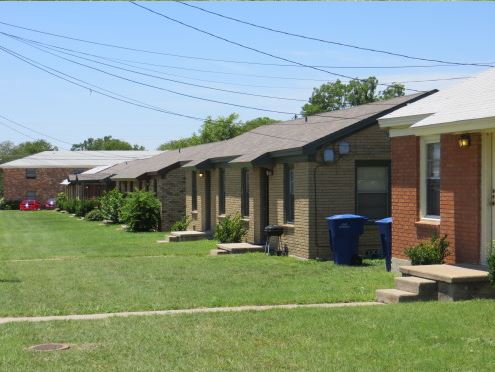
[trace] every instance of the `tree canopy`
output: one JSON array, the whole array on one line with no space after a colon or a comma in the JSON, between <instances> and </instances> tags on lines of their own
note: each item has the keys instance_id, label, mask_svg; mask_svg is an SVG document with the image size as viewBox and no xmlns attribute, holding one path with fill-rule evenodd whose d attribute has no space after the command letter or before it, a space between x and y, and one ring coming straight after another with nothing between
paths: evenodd
<instances>
[{"instance_id":1,"label":"tree canopy","mask_svg":"<svg viewBox=\"0 0 495 372\"><path fill-rule=\"evenodd\" d=\"M371 76L366 79L358 80L352 80L347 83L338 80L326 83L314 89L308 103L303 106L301 111L302 115L307 116L323 112L334 111L377 101L389 99L394 97L403 96L405 93L405 88L403 84L394 83L387 87L382 92L376 91L379 83L377 77Z\"/></svg>"},{"instance_id":2,"label":"tree canopy","mask_svg":"<svg viewBox=\"0 0 495 372\"><path fill-rule=\"evenodd\" d=\"M266 125L276 122L276 120L266 117L260 117L244 122L238 121L240 115L233 113L226 117L219 116L215 120L210 116L205 120L198 133L194 133L192 136L176 140L173 140L163 144L158 147L159 150L166 150L182 148L201 144L208 143L230 139L243 133L256 128L262 125Z\"/></svg>"},{"instance_id":3,"label":"tree canopy","mask_svg":"<svg viewBox=\"0 0 495 372\"><path fill-rule=\"evenodd\" d=\"M78 144L73 144L71 150L74 151L98 151L131 150L145 150L145 148L136 144L132 145L129 143L119 139L113 138L109 135L102 138L89 138Z\"/></svg>"}]
</instances>

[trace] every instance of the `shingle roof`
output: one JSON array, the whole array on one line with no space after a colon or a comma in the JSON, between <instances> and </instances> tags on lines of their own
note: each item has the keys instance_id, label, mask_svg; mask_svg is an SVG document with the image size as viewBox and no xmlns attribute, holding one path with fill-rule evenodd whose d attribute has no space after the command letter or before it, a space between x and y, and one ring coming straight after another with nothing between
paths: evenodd
<instances>
[{"instance_id":1,"label":"shingle roof","mask_svg":"<svg viewBox=\"0 0 495 372\"><path fill-rule=\"evenodd\" d=\"M237 163L252 162L268 154L278 151L296 149L304 149L317 144L321 141L328 141L341 135L349 134L349 131L361 129L366 126L376 123L376 118L389 112L407 103L421 98L433 92L410 95L327 113L311 116L306 119L299 119L262 126L229 140L189 147L180 150L172 150L154 157L147 159L130 162L125 166L120 167L111 178L115 180L134 179L148 173L155 173L172 166L179 165L189 167L198 166L213 159L221 159L226 162ZM116 170L109 167L105 172L111 172Z\"/></svg>"},{"instance_id":2,"label":"shingle roof","mask_svg":"<svg viewBox=\"0 0 495 372\"><path fill-rule=\"evenodd\" d=\"M219 145L219 142L188 147L178 150L170 150L148 159L138 160L132 162L128 162L126 166L119 169L111 178L115 180L124 179L135 179L147 173L155 173L175 165L180 165L196 159L203 159L209 153L210 149Z\"/></svg>"},{"instance_id":3,"label":"shingle roof","mask_svg":"<svg viewBox=\"0 0 495 372\"><path fill-rule=\"evenodd\" d=\"M411 116L425 115L411 127L413 128L443 124L469 120L495 117L495 68L491 68L474 77L467 79L463 82L455 85L429 97L409 105L383 117L384 122Z\"/></svg>"},{"instance_id":4,"label":"shingle roof","mask_svg":"<svg viewBox=\"0 0 495 372\"><path fill-rule=\"evenodd\" d=\"M97 166L112 165L126 161L151 157L162 153L162 151L45 151L9 162L0 165L0 168L92 168Z\"/></svg>"},{"instance_id":5,"label":"shingle roof","mask_svg":"<svg viewBox=\"0 0 495 372\"><path fill-rule=\"evenodd\" d=\"M230 163L252 162L264 155L278 151L310 147L324 141L331 141L332 137L336 138L341 134L347 134L348 130L355 129L362 129L360 125L370 125L376 123L376 118L400 106L432 93L420 93L354 107L342 110L330 112L304 118L262 126L227 141L212 149L209 154L210 158L217 158L236 157ZM197 165L201 162L209 159L203 159L196 162L189 162L188 166Z\"/></svg>"}]
</instances>

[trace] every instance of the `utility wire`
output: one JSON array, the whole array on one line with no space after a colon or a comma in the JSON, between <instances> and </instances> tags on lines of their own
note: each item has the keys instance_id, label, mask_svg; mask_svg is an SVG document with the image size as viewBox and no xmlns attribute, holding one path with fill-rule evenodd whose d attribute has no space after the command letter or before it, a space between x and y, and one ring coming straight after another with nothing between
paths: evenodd
<instances>
[{"instance_id":1,"label":"utility wire","mask_svg":"<svg viewBox=\"0 0 495 372\"><path fill-rule=\"evenodd\" d=\"M244 105L201 97L181 92L176 91L162 87L151 84L146 83L132 79L119 75L82 63L69 59L35 46L31 44L27 43L27 44L34 48L55 56L59 58L84 67L94 70L113 77L133 83L138 85L145 86L151 88L194 99L204 101L226 105L236 107L249 109L253 110L266 112L283 114L290 115L297 115L297 113L284 111L266 109L257 107Z\"/></svg>"},{"instance_id":2,"label":"utility wire","mask_svg":"<svg viewBox=\"0 0 495 372\"><path fill-rule=\"evenodd\" d=\"M174 22L183 26L217 39L239 47L253 51L257 53L272 57L273 58L301 66L318 71L324 72L331 75L358 81L366 82L366 80L338 73L333 72L320 68L312 66L283 57L278 56L272 53L263 51L259 49L252 47L246 45L232 40L218 35L191 25L177 19L168 16L162 13L137 3L133 1L129 1L129 3L168 20ZM407 90L418 92L425 92L415 89L407 88ZM378 83L378 85L389 87L391 87L389 84Z\"/></svg>"},{"instance_id":3,"label":"utility wire","mask_svg":"<svg viewBox=\"0 0 495 372\"><path fill-rule=\"evenodd\" d=\"M32 32L84 43L119 49L150 54L168 56L187 59L200 60L218 62L238 64L286 67L306 67L292 64L268 63L249 61L223 59L219 59L187 55L183 55L143 49L129 47L113 44L95 41L54 33L22 26L0 21L0 24L10 27ZM342 69L383 69L424 68L449 67L456 67L459 65L451 64L453 65L443 64L421 65L396 65L362 66L314 65L313 67ZM487 64L492 64L495 62L490 62ZM477 65L473 65L473 67L479 66Z\"/></svg>"},{"instance_id":4,"label":"utility wire","mask_svg":"<svg viewBox=\"0 0 495 372\"><path fill-rule=\"evenodd\" d=\"M147 71L150 71L168 76L181 77L187 79L208 82L232 85L267 88L292 89L303 89L308 90L314 88L288 87L279 87L259 85L244 84L232 83L228 82L193 78L186 76L167 73L157 70L137 66L134 64L139 64L155 65L157 64L150 64L139 61L130 60L115 58L84 52L77 50L35 40L4 32L0 32L0 33L8 37L33 43L44 46L52 50L56 49L56 51L73 56L77 58L82 58L71 53L65 53L62 51L69 51L74 53L93 57L104 60ZM438 81L457 80L471 78L468 76L463 76L459 77L441 78L420 80L398 81L393 82L402 84L409 83L434 82ZM282 97L267 96L261 95L263 97L287 100L303 101L305 102L308 100L304 100ZM286 77L260 75L244 74L250 76L271 78L284 79ZM327 80L299 78L289 78L288 79L306 80L310 81L327 82ZM227 90L223 91L251 95L253 94L242 92L238 92ZM92 59L83 58L96 63L103 64ZM114 65L104 64L114 68L121 68ZM163 65L158 65L159 66L177 68L179 67ZM141 73L135 71L124 69L125 70L139 74ZM161 77L157 77L153 75L146 74L144 75L155 77L161 79ZM198 86L208 89L212 88L199 85ZM133 64L121 62L122 61L127 61L133 63ZM176 80L166 79L173 82L177 82ZM206 70L198 70L200 71L213 72ZM385 83L389 84L393 83Z\"/></svg>"},{"instance_id":5,"label":"utility wire","mask_svg":"<svg viewBox=\"0 0 495 372\"><path fill-rule=\"evenodd\" d=\"M54 48L47 44L37 41L24 38L6 33L0 32L1 34L19 41L24 42L30 45L35 44L51 50L95 63L117 69L145 76L180 84L218 91L242 95L252 96L272 99L302 102L307 102L307 100L303 99L292 98L275 96L258 94L231 90L214 87L191 83L173 79L171 79L155 75L141 72L117 66L107 63L84 57L79 56L75 54L61 51L56 47ZM66 49L65 47L60 49Z\"/></svg>"},{"instance_id":6,"label":"utility wire","mask_svg":"<svg viewBox=\"0 0 495 372\"><path fill-rule=\"evenodd\" d=\"M360 50L400 57L408 59L446 64L451 65L470 66L491 67L495 67L495 66L489 64L466 62L457 62L434 59L430 58L418 57L394 52L371 48L340 42L327 40L309 36L276 29L246 21L202 8L196 5L189 4L179 0L173 0L176 2L185 6L197 9L203 12L253 27L288 36L330 44Z\"/></svg>"}]
</instances>

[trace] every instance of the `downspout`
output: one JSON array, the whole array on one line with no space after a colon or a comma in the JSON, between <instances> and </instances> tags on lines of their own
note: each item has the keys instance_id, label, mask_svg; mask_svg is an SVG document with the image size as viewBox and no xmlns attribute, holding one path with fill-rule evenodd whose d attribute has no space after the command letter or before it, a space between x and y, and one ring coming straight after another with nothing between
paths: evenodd
<instances>
[{"instance_id":1,"label":"downspout","mask_svg":"<svg viewBox=\"0 0 495 372\"><path fill-rule=\"evenodd\" d=\"M321 258L320 257L320 248L328 248L328 244L319 244L318 239L319 236L318 231L318 224L317 217L318 219L317 206L318 206L317 199L317 173L318 169L324 166L326 166L322 164L319 164L314 168L313 173L313 194L314 192L313 205L314 220L315 228L315 245L317 249L317 259Z\"/></svg>"}]
</instances>

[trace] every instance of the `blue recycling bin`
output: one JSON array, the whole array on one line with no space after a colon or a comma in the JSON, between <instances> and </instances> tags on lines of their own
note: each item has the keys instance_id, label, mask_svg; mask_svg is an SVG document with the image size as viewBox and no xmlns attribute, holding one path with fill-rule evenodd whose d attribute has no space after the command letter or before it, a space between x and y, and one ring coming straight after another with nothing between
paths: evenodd
<instances>
[{"instance_id":1,"label":"blue recycling bin","mask_svg":"<svg viewBox=\"0 0 495 372\"><path fill-rule=\"evenodd\" d=\"M392 249L391 245L392 241L392 228L393 218L389 217L379 220L377 220L376 223L378 226L382 247L385 258L386 264L386 270L391 272L391 263Z\"/></svg>"},{"instance_id":2,"label":"blue recycling bin","mask_svg":"<svg viewBox=\"0 0 495 372\"><path fill-rule=\"evenodd\" d=\"M359 238L364 230L364 224L367 218L362 216L350 214L344 214L340 215L335 215L326 218L329 232L331 249L333 254L334 263L341 265L351 265L352 263L353 256L357 255L358 250Z\"/></svg>"}]
</instances>

